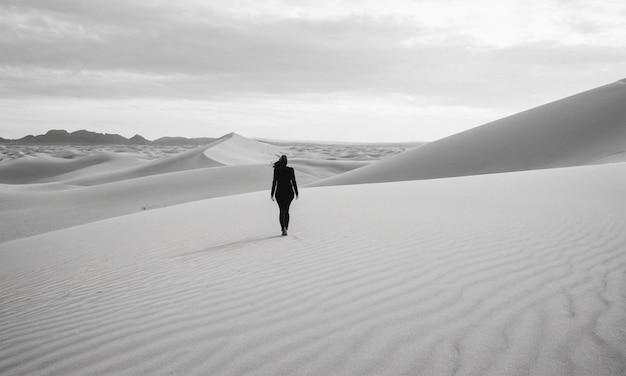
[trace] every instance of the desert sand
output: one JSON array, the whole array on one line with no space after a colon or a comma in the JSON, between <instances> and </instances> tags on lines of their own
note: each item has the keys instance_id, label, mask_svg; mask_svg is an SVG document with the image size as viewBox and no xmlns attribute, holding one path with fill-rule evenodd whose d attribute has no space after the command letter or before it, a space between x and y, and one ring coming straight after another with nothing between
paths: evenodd
<instances>
[{"instance_id":1,"label":"desert sand","mask_svg":"<svg viewBox=\"0 0 626 376\"><path fill-rule=\"evenodd\" d=\"M292 160L301 187L299 200L293 202L289 236L280 237L277 205L270 200L271 166L281 148L230 134L209 145L167 158L149 162L133 155L98 155L82 161L36 157L0 163L0 208L3 220L0 248L0 374L9 375L481 375L626 375L626 190L626 84L619 82L542 106L376 162Z\"/></svg>"},{"instance_id":2,"label":"desert sand","mask_svg":"<svg viewBox=\"0 0 626 376\"><path fill-rule=\"evenodd\" d=\"M0 164L0 209L3 213L4 224L0 230L0 241L12 240L90 222L193 201L268 189L271 185L272 163L285 151L276 146L256 141L231 133L207 145L164 158L149 160L136 154L100 152L73 158L62 158L45 155L29 156ZM316 160L299 158L292 160L291 165L298 169L298 182L304 185L369 164L361 161Z\"/></svg>"},{"instance_id":3,"label":"desert sand","mask_svg":"<svg viewBox=\"0 0 626 376\"><path fill-rule=\"evenodd\" d=\"M626 81L622 80L507 117L414 149L372 166L328 179L318 185L369 183L388 181L414 180L508 172L548 168L567 167L613 162L626 161Z\"/></svg>"}]
</instances>

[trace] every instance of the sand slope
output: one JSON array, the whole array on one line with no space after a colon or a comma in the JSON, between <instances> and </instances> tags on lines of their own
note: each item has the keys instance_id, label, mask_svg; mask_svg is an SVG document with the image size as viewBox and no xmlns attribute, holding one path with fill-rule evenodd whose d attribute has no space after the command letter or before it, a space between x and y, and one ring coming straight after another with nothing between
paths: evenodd
<instances>
[{"instance_id":1,"label":"sand slope","mask_svg":"<svg viewBox=\"0 0 626 376\"><path fill-rule=\"evenodd\" d=\"M248 139L234 133L230 133L206 145L167 157L154 160L147 160L131 154L101 152L88 155L75 155L69 158L40 155L33 157L27 157L5 162L0 165L0 184L18 184L58 182L75 185L95 185L142 177L194 169L222 166L232 166L250 164L272 163L281 153L280 148L269 144Z\"/></svg>"},{"instance_id":2,"label":"sand slope","mask_svg":"<svg viewBox=\"0 0 626 376\"><path fill-rule=\"evenodd\" d=\"M161 159L148 161L139 159L133 155L106 153L98 153L68 160L43 155L38 157L5 162L0 166L1 180L14 184L0 184L0 211L3 215L3 223L0 229L0 242L7 241L95 221L162 207L216 197L270 189L272 176L271 164L281 152L278 147L247 139L235 134L229 134L208 145ZM366 162L350 161L333 161L297 159L290 162L296 169L299 184L304 185L366 165ZM36 184L32 182L49 182Z\"/></svg>"},{"instance_id":3,"label":"sand slope","mask_svg":"<svg viewBox=\"0 0 626 376\"><path fill-rule=\"evenodd\" d=\"M314 185L335 185L425 179L583 165L621 161L626 161L626 81L622 80L514 115L416 148L396 156L388 158L379 163L319 182Z\"/></svg>"},{"instance_id":4,"label":"sand slope","mask_svg":"<svg viewBox=\"0 0 626 376\"><path fill-rule=\"evenodd\" d=\"M626 372L626 167L624 156L624 84L616 83L543 106L363 167L357 162L292 160L302 186L326 177L328 186L301 189L300 200L293 203L290 236L279 237L277 205L268 199L274 149L231 134L209 145L163 160L147 162L109 154L60 162L48 157L23 160L23 172L3 163L0 175L14 184L0 184L0 210L4 216L0 234L0 375L474 375L478 376L553 375L623 376ZM469 174L478 175L425 180L415 180Z\"/></svg>"},{"instance_id":5,"label":"sand slope","mask_svg":"<svg viewBox=\"0 0 626 376\"><path fill-rule=\"evenodd\" d=\"M266 190L268 195L271 187L272 171L270 165L250 164L252 165L225 166L158 174L85 187L68 185L60 183L25 185L0 185L0 210L3 214L3 225L0 229L0 242L16 239L95 221L188 202L255 191ZM355 168L363 166L364 162L324 161L295 160L290 164L296 168L298 184L304 185Z\"/></svg>"},{"instance_id":6,"label":"sand slope","mask_svg":"<svg viewBox=\"0 0 626 376\"><path fill-rule=\"evenodd\" d=\"M104 174L90 175L83 174L72 179L60 176L56 181L62 180L67 183L78 185L94 185L160 174L205 168L224 166L233 166L245 164L268 164L277 159L276 155L280 155L280 149L274 146L245 138L234 133L230 133L204 146L164 158L158 159L145 164Z\"/></svg>"},{"instance_id":7,"label":"sand slope","mask_svg":"<svg viewBox=\"0 0 626 376\"><path fill-rule=\"evenodd\" d=\"M213 199L130 215L0 244L0 373L4 375L165 374L208 375L387 375L410 374L437 375L623 375L626 367L626 163L448 179L305 189L292 209L292 228L287 238L277 237L276 208L264 192Z\"/></svg>"},{"instance_id":8,"label":"sand slope","mask_svg":"<svg viewBox=\"0 0 626 376\"><path fill-rule=\"evenodd\" d=\"M204 155L208 158L224 165L246 165L258 163L262 161L269 163L275 161L282 153L279 147L258 141L248 139L234 133L227 135L229 141L220 143L218 147L211 147L204 150Z\"/></svg>"},{"instance_id":9,"label":"sand slope","mask_svg":"<svg viewBox=\"0 0 626 376\"><path fill-rule=\"evenodd\" d=\"M27 156L14 160L6 161L0 164L0 184L27 184L40 182L64 180L63 176L88 175L99 173L103 173L139 165L147 161L140 156L126 153L102 152L98 152L88 155L78 155L73 158L57 157L43 154L35 156Z\"/></svg>"}]
</instances>

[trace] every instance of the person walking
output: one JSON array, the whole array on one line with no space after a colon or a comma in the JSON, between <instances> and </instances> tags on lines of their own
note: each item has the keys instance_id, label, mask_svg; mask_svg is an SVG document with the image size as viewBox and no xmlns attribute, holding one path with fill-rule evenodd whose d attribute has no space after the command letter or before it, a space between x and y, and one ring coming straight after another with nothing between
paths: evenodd
<instances>
[{"instance_id":1,"label":"person walking","mask_svg":"<svg viewBox=\"0 0 626 376\"><path fill-rule=\"evenodd\" d=\"M271 198L274 202L274 197L279 207L279 219L282 232L282 236L286 236L289 224L289 207L294 198L294 193L297 200L298 197L298 190L294 170L293 168L287 166L288 161L286 155L282 155L278 161L274 163L273 181L271 191Z\"/></svg>"}]
</instances>

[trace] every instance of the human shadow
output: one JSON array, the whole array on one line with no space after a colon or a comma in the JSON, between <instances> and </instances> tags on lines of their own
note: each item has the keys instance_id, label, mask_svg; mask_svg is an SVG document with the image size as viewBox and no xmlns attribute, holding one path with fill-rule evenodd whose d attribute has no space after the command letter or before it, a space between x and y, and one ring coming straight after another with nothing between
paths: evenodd
<instances>
[{"instance_id":1,"label":"human shadow","mask_svg":"<svg viewBox=\"0 0 626 376\"><path fill-rule=\"evenodd\" d=\"M221 244L214 246L205 248L182 254L177 256L184 256L196 254L201 253L212 252L224 250L232 248L234 249L244 245L256 246L258 244L264 241L283 237L280 235L275 235L273 236L259 237L253 238L249 238L243 239Z\"/></svg>"}]
</instances>

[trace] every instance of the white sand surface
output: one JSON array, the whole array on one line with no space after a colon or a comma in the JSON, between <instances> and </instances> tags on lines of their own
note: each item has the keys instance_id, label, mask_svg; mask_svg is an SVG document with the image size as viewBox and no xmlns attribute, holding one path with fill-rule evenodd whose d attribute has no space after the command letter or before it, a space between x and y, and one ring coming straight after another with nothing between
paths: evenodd
<instances>
[{"instance_id":1,"label":"white sand surface","mask_svg":"<svg viewBox=\"0 0 626 376\"><path fill-rule=\"evenodd\" d=\"M159 174L84 187L57 183L22 185L0 185L0 210L3 215L3 225L0 229L0 242L21 238L90 222L203 199L271 189L272 170L270 165L249 165L225 166ZM297 169L297 181L303 185L364 165L361 162L323 161L294 161L290 164Z\"/></svg>"},{"instance_id":2,"label":"white sand surface","mask_svg":"<svg viewBox=\"0 0 626 376\"><path fill-rule=\"evenodd\" d=\"M277 210L264 192L218 198L120 217L0 244L0 360L1 375L169 374L210 375L623 375L626 368L626 163L422 181L304 189L292 210L292 228L288 237L277 237Z\"/></svg>"},{"instance_id":3,"label":"white sand surface","mask_svg":"<svg viewBox=\"0 0 626 376\"><path fill-rule=\"evenodd\" d=\"M64 180L64 176L70 177L78 175L81 176L95 174L104 173L139 165L147 160L137 155L126 153L102 152L98 152L88 155L78 156L75 158L65 158L62 156L55 156L43 154L32 156L27 156L14 160L3 162L0 166L0 184L25 184L52 181Z\"/></svg>"},{"instance_id":4,"label":"white sand surface","mask_svg":"<svg viewBox=\"0 0 626 376\"><path fill-rule=\"evenodd\" d=\"M150 160L128 153L101 152L84 155L71 154L69 159L66 153L51 155L41 154L29 156L0 164L0 184L16 184L61 182L74 185L95 185L148 176L210 167L261 164L269 164L277 159L281 152L279 147L265 143L248 139L234 133L230 133L206 145L160 159Z\"/></svg>"},{"instance_id":5,"label":"white sand surface","mask_svg":"<svg viewBox=\"0 0 626 376\"><path fill-rule=\"evenodd\" d=\"M247 139L235 134L229 134L208 145L157 160L146 160L130 154L98 153L68 160L44 155L4 162L0 166L0 180L13 184L0 184L0 211L3 217L3 222L0 228L0 242L21 238L90 222L203 199L270 189L272 174L271 163L276 160L281 151L278 147ZM298 184L304 185L366 165L368 162L296 159L290 163L297 169Z\"/></svg>"},{"instance_id":6,"label":"white sand surface","mask_svg":"<svg viewBox=\"0 0 626 376\"><path fill-rule=\"evenodd\" d=\"M86 174L58 176L53 181L63 181L70 184L81 185L95 185L162 174L213 167L242 165L241 161L245 159L250 164L269 164L276 159L280 152L279 148L271 145L248 139L234 133L230 133L206 145L164 158L153 160L141 165L100 174Z\"/></svg>"},{"instance_id":7,"label":"white sand surface","mask_svg":"<svg viewBox=\"0 0 626 376\"><path fill-rule=\"evenodd\" d=\"M626 81L622 80L501 119L487 124L416 148L412 150L386 159L382 162L316 183L316 185L335 185L425 179L572 166L626 161Z\"/></svg>"},{"instance_id":8,"label":"white sand surface","mask_svg":"<svg viewBox=\"0 0 626 376\"><path fill-rule=\"evenodd\" d=\"M212 147L208 148L204 151L204 155L208 158L224 165L245 165L258 163L261 159L269 162L277 160L282 153L279 147L262 142L251 140L234 133L232 133L224 137L229 137L228 142L223 142L217 147Z\"/></svg>"},{"instance_id":9,"label":"white sand surface","mask_svg":"<svg viewBox=\"0 0 626 376\"><path fill-rule=\"evenodd\" d=\"M110 155L80 162L83 156L59 163L48 157L25 160L24 175L3 161L4 184L0 184L0 375L522 375L576 375L621 376L626 375L626 162L622 162L624 147L624 86L613 84L572 97L371 164L349 161L292 160L302 186L322 181L329 186L301 188L300 199L292 204L289 236L279 237L277 205L270 200L271 166L276 149L230 134L210 145L155 162Z\"/></svg>"}]
</instances>

